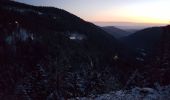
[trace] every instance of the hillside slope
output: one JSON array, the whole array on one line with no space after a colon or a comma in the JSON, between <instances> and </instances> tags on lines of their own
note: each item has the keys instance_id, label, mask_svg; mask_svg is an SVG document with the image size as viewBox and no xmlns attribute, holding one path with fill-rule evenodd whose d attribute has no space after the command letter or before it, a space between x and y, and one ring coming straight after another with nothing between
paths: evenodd
<instances>
[{"instance_id":1,"label":"hillside slope","mask_svg":"<svg viewBox=\"0 0 170 100\"><path fill-rule=\"evenodd\" d=\"M149 58L154 55L154 48L156 47L157 43L159 43L161 35L163 32L163 31L162 27L151 27L153 28L148 28L138 31L135 33L126 37L121 38L120 41L121 41L130 48L134 49L137 53L138 51L140 58L141 56L143 60L143 57L148 59Z\"/></svg>"},{"instance_id":2,"label":"hillside slope","mask_svg":"<svg viewBox=\"0 0 170 100\"><path fill-rule=\"evenodd\" d=\"M57 8L49 7L37 7L20 3L9 1L0 1L0 52L0 87L3 91L0 91L0 99L5 100L24 100L28 99L35 100L45 100L51 98L55 98L57 99L74 97L79 96L86 96L90 94L96 94L101 93L115 89L120 88L123 81L128 77L128 71L126 71L127 74L120 74L122 69L127 70L122 67L128 63L119 63L124 61L119 58L122 58L118 55L124 50L114 37L110 35L98 27L90 23L85 21L78 17L63 10ZM132 68L126 66L131 72ZM124 78L121 80L120 76Z\"/></svg>"}]
</instances>

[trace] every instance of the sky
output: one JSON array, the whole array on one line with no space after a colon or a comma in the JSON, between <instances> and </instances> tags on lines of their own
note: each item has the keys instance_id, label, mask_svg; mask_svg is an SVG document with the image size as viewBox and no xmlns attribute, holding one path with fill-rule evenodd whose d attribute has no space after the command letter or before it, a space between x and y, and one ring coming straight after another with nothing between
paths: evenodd
<instances>
[{"instance_id":1,"label":"sky","mask_svg":"<svg viewBox=\"0 0 170 100\"><path fill-rule=\"evenodd\" d=\"M144 23L148 23L165 24L169 24L170 22L170 0L14 0L17 1L22 2L34 5L43 6L51 6L63 9L78 16L87 21L94 22L125 22Z\"/></svg>"}]
</instances>

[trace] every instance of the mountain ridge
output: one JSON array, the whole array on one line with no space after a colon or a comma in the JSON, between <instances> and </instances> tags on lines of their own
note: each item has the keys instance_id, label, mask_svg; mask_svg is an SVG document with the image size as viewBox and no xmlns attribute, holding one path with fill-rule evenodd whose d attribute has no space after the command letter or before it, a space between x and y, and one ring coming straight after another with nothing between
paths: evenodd
<instances>
[{"instance_id":1,"label":"mountain ridge","mask_svg":"<svg viewBox=\"0 0 170 100\"><path fill-rule=\"evenodd\" d=\"M130 32L128 32L124 30L117 28L113 26L104 26L106 27L101 27L102 29L112 35L116 38L119 38L130 35Z\"/></svg>"},{"instance_id":2,"label":"mountain ridge","mask_svg":"<svg viewBox=\"0 0 170 100\"><path fill-rule=\"evenodd\" d=\"M122 47L116 39L112 36L93 24L86 22L78 17L74 16L74 15L57 8L41 7L32 6L14 2L0 1L0 13L4 16L0 16L0 36L1 40L0 45L0 66L1 64L0 73L1 80L0 81L1 85L0 86L5 92L0 91L1 96L0 97L5 100L11 100L9 99L18 100L28 99L39 100L43 100L46 98L57 98L57 99L74 97L81 96L86 96L93 93L97 94L108 91L111 89L119 88L119 86L107 85L113 83L121 85L126 78L121 79L120 77L127 77L124 75L118 76L122 67L118 67L125 63L118 63L124 61L121 59L120 52Z\"/></svg>"}]
</instances>

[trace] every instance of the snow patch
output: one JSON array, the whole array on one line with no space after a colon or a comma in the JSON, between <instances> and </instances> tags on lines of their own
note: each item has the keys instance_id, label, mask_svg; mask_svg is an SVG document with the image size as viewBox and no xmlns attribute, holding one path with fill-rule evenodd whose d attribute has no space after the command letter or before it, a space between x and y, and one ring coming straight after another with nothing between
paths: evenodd
<instances>
[{"instance_id":1,"label":"snow patch","mask_svg":"<svg viewBox=\"0 0 170 100\"><path fill-rule=\"evenodd\" d=\"M26 30L22 29L20 29L19 34L18 32L17 36L20 40L25 41L29 38L29 34Z\"/></svg>"},{"instance_id":2,"label":"snow patch","mask_svg":"<svg viewBox=\"0 0 170 100\"><path fill-rule=\"evenodd\" d=\"M118 60L119 58L118 54L117 56L116 54L113 58L114 60Z\"/></svg>"},{"instance_id":3,"label":"snow patch","mask_svg":"<svg viewBox=\"0 0 170 100\"><path fill-rule=\"evenodd\" d=\"M130 90L123 90L111 92L107 94L104 94L98 95L95 97L78 97L71 99L68 100L170 100L170 86L159 86L155 88L156 89L145 87L147 88L141 88L137 87Z\"/></svg>"},{"instance_id":4,"label":"snow patch","mask_svg":"<svg viewBox=\"0 0 170 100\"><path fill-rule=\"evenodd\" d=\"M146 56L147 54L148 53L142 52L141 51L142 56Z\"/></svg>"},{"instance_id":5,"label":"snow patch","mask_svg":"<svg viewBox=\"0 0 170 100\"><path fill-rule=\"evenodd\" d=\"M20 28L22 29L15 30L17 31L12 32L12 34L7 36L5 39L5 42L10 45L15 44L15 42L19 40L20 41L24 41L22 42L29 40L27 39L34 40L35 39L33 34L30 33L24 29Z\"/></svg>"},{"instance_id":6,"label":"snow patch","mask_svg":"<svg viewBox=\"0 0 170 100\"><path fill-rule=\"evenodd\" d=\"M43 13L38 11L37 14L39 15L43 15ZM36 12L35 10L34 12Z\"/></svg>"},{"instance_id":7,"label":"snow patch","mask_svg":"<svg viewBox=\"0 0 170 100\"><path fill-rule=\"evenodd\" d=\"M137 57L136 60L140 61L144 61L144 59L139 57Z\"/></svg>"},{"instance_id":8,"label":"snow patch","mask_svg":"<svg viewBox=\"0 0 170 100\"><path fill-rule=\"evenodd\" d=\"M86 37L86 36L77 32L71 32L73 33L70 32L68 33L67 33L69 37L70 40L80 40L80 41L85 39Z\"/></svg>"},{"instance_id":9,"label":"snow patch","mask_svg":"<svg viewBox=\"0 0 170 100\"><path fill-rule=\"evenodd\" d=\"M11 45L13 41L13 37L12 36L8 36L8 38L7 36L5 40L7 44Z\"/></svg>"},{"instance_id":10,"label":"snow patch","mask_svg":"<svg viewBox=\"0 0 170 100\"><path fill-rule=\"evenodd\" d=\"M54 15L53 19L57 19Z\"/></svg>"}]
</instances>

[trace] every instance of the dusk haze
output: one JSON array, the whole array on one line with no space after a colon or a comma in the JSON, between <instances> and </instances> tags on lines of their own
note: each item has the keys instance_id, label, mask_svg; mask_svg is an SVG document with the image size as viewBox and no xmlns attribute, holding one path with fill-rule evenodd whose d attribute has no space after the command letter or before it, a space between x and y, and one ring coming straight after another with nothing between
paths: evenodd
<instances>
[{"instance_id":1,"label":"dusk haze","mask_svg":"<svg viewBox=\"0 0 170 100\"><path fill-rule=\"evenodd\" d=\"M82 18L87 21L94 22L126 22L145 23L149 23L164 24L168 24L170 20L170 10L169 4L170 6L170 0L17 0L15 1L23 2L29 4L43 6L51 6L63 9L72 13Z\"/></svg>"}]
</instances>

